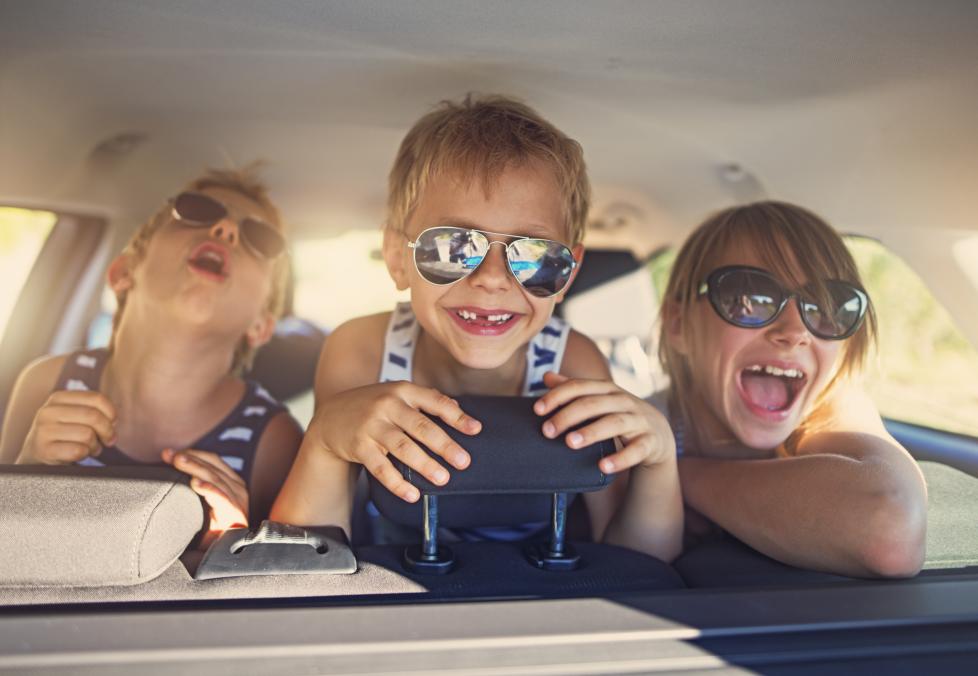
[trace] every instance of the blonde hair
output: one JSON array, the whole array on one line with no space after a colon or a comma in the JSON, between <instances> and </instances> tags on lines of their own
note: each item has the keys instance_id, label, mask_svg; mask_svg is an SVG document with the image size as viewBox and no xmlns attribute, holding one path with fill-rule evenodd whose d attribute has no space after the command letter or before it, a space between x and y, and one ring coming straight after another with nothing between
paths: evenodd
<instances>
[{"instance_id":1,"label":"blonde hair","mask_svg":"<svg viewBox=\"0 0 978 676\"><path fill-rule=\"evenodd\" d=\"M182 191L200 191L210 188L219 188L234 191L258 204L267 214L272 225L284 230L279 211L269 197L267 186L257 177L263 163L254 162L242 168L225 170L209 169L186 185ZM156 232L172 218L172 205L167 203L134 233L122 252L130 258L132 266L138 265L145 258L150 241ZM272 262L272 284L265 308L276 318L281 317L285 308L288 283L290 275L290 259L286 251ZM251 368L255 351L243 335L235 349L231 370L236 374ZM114 348L115 340L126 303L128 291L117 293L117 310L113 318L109 350Z\"/></svg>"},{"instance_id":2,"label":"blonde hair","mask_svg":"<svg viewBox=\"0 0 978 676\"><path fill-rule=\"evenodd\" d=\"M506 169L539 160L552 170L563 198L564 216L571 246L578 244L583 238L590 201L590 187L580 144L564 134L528 106L511 98L500 96L476 97L470 93L461 102L443 101L435 109L418 120L402 141L389 176L388 208L386 226L401 233L430 180L440 172L453 173L463 180L481 178L487 195L493 184Z\"/></svg>"},{"instance_id":3,"label":"blonde hair","mask_svg":"<svg viewBox=\"0 0 978 676\"><path fill-rule=\"evenodd\" d=\"M817 215L798 206L782 202L766 201L726 209L710 217L691 234L679 251L669 278L661 311L659 357L671 382L670 404L678 410L689 433L696 434L696 426L691 422L689 403L693 388L689 358L674 348L668 339L670 312L679 312L680 330L688 338L696 332L693 322L687 321L699 296L700 285L717 264L720 257L734 247L747 244L769 271L795 288L807 282L818 302L830 297L824 283L829 279L842 280L863 287L856 263L839 234ZM785 442L784 451L792 454L803 436L818 428L825 418L825 409L833 391L842 380L853 377L860 372L871 346L875 343L877 326L874 309L870 301L863 323L854 335L843 341L843 354L837 371L817 398L813 409Z\"/></svg>"}]
</instances>

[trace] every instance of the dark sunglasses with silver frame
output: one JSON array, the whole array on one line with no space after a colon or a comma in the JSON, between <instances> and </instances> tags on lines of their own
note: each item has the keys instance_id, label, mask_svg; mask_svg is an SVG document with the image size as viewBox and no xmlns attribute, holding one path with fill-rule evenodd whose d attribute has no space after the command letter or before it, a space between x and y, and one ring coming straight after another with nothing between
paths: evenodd
<instances>
[{"instance_id":1,"label":"dark sunglasses with silver frame","mask_svg":"<svg viewBox=\"0 0 978 676\"><path fill-rule=\"evenodd\" d=\"M172 216L184 225L196 228L209 228L229 215L227 208L218 200L206 194L192 191L184 191L170 199ZM238 227L243 243L260 258L272 260L285 250L285 238L278 228L260 219L249 215L238 220Z\"/></svg>"},{"instance_id":2,"label":"dark sunglasses with silver frame","mask_svg":"<svg viewBox=\"0 0 978 676\"><path fill-rule=\"evenodd\" d=\"M407 246L412 249L415 266L422 278L435 285L453 284L475 271L488 254L491 246L497 244L505 247L507 262L510 270L519 283L532 295L542 298L551 297L561 292L570 281L577 263L570 248L559 242L547 239L490 232L455 226L436 226L423 231ZM496 236L514 240L508 243L490 240L488 236Z\"/></svg>"},{"instance_id":3,"label":"dark sunglasses with silver frame","mask_svg":"<svg viewBox=\"0 0 978 676\"><path fill-rule=\"evenodd\" d=\"M828 340L842 340L854 334L861 324L869 305L869 298L865 290L851 283L840 280L827 280L823 281L825 299L821 302L814 300L818 295L811 285L797 291L789 290L768 271L750 266L735 265L721 267L711 272L698 288L698 296L706 295L715 311L724 321L741 328L760 328L770 325L778 318L791 299L795 299L802 322L815 337Z\"/></svg>"}]
</instances>

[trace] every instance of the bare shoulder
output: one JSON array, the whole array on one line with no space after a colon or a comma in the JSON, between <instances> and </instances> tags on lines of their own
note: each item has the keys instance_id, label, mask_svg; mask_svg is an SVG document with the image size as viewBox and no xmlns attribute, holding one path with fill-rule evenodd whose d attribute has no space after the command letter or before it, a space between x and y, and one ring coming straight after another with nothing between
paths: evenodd
<instances>
[{"instance_id":1,"label":"bare shoulder","mask_svg":"<svg viewBox=\"0 0 978 676\"><path fill-rule=\"evenodd\" d=\"M383 353L385 336L391 313L386 312L356 318L343 323L330 334L323 345L317 369L316 382L316 395L321 396L375 382L378 377Z\"/></svg>"},{"instance_id":2,"label":"bare shoulder","mask_svg":"<svg viewBox=\"0 0 978 676\"><path fill-rule=\"evenodd\" d=\"M847 383L841 383L832 397L827 407L828 418L826 428L832 431L861 432L890 439L876 404L864 389L855 384Z\"/></svg>"},{"instance_id":3,"label":"bare shoulder","mask_svg":"<svg viewBox=\"0 0 978 676\"><path fill-rule=\"evenodd\" d=\"M595 343L582 333L572 329L569 333L560 370L560 374L573 378L610 379L610 372L605 358Z\"/></svg>"}]
</instances>

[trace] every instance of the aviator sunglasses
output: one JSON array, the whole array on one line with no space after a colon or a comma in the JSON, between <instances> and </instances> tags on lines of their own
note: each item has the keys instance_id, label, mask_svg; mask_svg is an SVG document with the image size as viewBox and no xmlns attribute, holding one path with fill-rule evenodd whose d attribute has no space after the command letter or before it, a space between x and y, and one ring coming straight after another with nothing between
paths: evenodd
<instances>
[{"instance_id":1,"label":"aviator sunglasses","mask_svg":"<svg viewBox=\"0 0 978 676\"><path fill-rule=\"evenodd\" d=\"M816 337L828 340L841 340L849 337L859 328L868 307L869 299L865 291L850 283L839 280L825 280L824 285L826 296L824 302L813 300L817 295L810 285L797 292L788 290L770 273L762 269L746 266L726 266L714 270L700 286L698 296L707 295L714 310L725 321L740 328L761 328L769 325L777 319L791 298L795 298L803 324Z\"/></svg>"},{"instance_id":2,"label":"aviator sunglasses","mask_svg":"<svg viewBox=\"0 0 978 676\"><path fill-rule=\"evenodd\" d=\"M229 215L227 208L218 200L203 193L188 191L179 194L171 200L173 217L188 226L196 228L209 228ZM246 216L237 222L242 241L251 250L261 258L272 259L278 256L285 249L285 241L281 232L272 225L252 216Z\"/></svg>"},{"instance_id":3,"label":"aviator sunglasses","mask_svg":"<svg viewBox=\"0 0 978 676\"><path fill-rule=\"evenodd\" d=\"M435 285L447 285L457 282L472 273L484 260L493 244L504 245L509 269L520 284L532 295L542 298L552 297L562 291L571 279L576 263L570 248L560 242L539 238L508 235L453 226L437 226L425 230L407 246L413 250L415 266L422 278ZM490 241L488 235L492 235L514 239L509 243Z\"/></svg>"}]
</instances>

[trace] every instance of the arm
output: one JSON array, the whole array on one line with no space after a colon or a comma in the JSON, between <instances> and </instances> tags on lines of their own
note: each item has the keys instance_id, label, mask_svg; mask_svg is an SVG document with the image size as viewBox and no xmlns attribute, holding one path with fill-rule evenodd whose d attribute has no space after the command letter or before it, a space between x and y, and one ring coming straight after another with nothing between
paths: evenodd
<instances>
[{"instance_id":1,"label":"arm","mask_svg":"<svg viewBox=\"0 0 978 676\"><path fill-rule=\"evenodd\" d=\"M563 409L544 423L544 434L554 437L587 420L593 421L577 431L581 438L567 435L568 447L581 447L603 439L616 438L621 448L618 452L602 460L602 471L620 475L607 490L585 494L594 539L643 551L666 561L671 561L681 550L683 515L673 436L666 419L650 405L614 385L603 356L590 340L573 331L569 340L561 375L547 374L546 379L552 390L542 398L537 412L546 415L563 405ZM548 433L547 423L555 425Z\"/></svg>"},{"instance_id":2,"label":"arm","mask_svg":"<svg viewBox=\"0 0 978 676\"><path fill-rule=\"evenodd\" d=\"M251 522L256 523L268 516L274 501L287 476L294 461L303 437L301 427L288 412L283 411L269 421L258 443L249 483Z\"/></svg>"},{"instance_id":3,"label":"arm","mask_svg":"<svg viewBox=\"0 0 978 676\"><path fill-rule=\"evenodd\" d=\"M12 464L17 461L37 413L53 390L65 361L65 356L39 358L28 365L19 375L14 385L4 418L0 438L0 464Z\"/></svg>"},{"instance_id":4,"label":"arm","mask_svg":"<svg viewBox=\"0 0 978 676\"><path fill-rule=\"evenodd\" d=\"M692 507L757 550L791 565L854 576L908 576L917 573L924 562L927 491L921 474L910 455L887 434L875 406L864 392L848 391L837 400L829 427L802 440L796 456L761 460L729 460L683 457L679 464L684 497Z\"/></svg>"}]
</instances>

